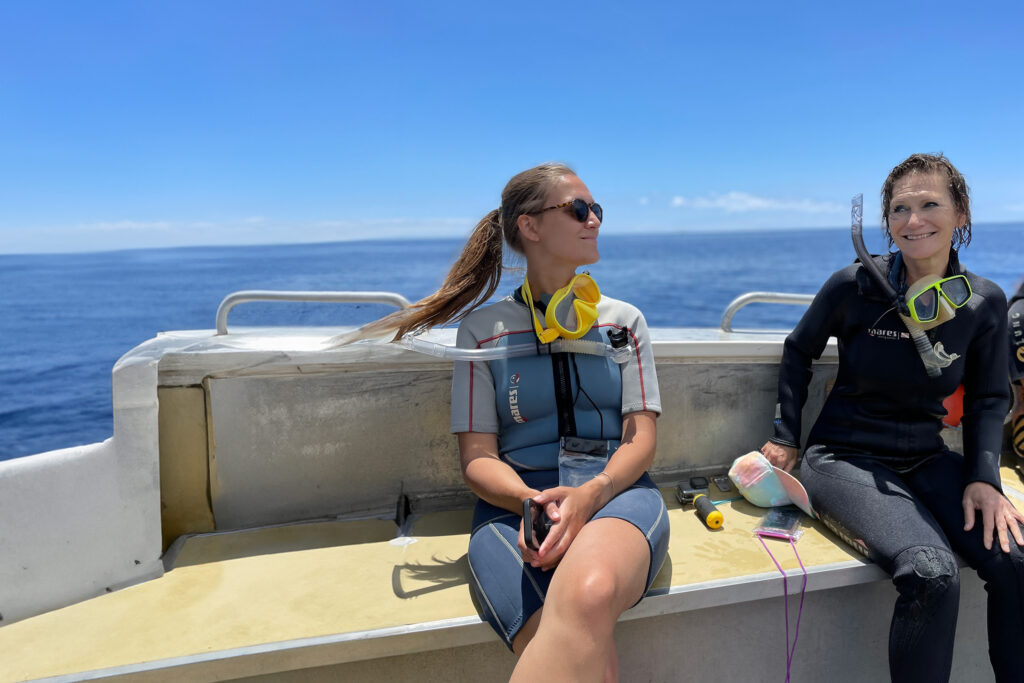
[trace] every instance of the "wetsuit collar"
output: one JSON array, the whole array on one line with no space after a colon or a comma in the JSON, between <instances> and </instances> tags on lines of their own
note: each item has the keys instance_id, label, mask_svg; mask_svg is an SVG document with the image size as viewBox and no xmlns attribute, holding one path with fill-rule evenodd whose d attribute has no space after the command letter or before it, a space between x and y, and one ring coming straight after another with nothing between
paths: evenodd
<instances>
[{"instance_id":1,"label":"wetsuit collar","mask_svg":"<svg viewBox=\"0 0 1024 683\"><path fill-rule=\"evenodd\" d=\"M904 294L907 290L906 274L902 252L896 251L889 260L889 270L887 278L890 285L900 294ZM958 252L954 249L950 249L949 258L945 277L949 277L954 275L963 274L963 269L960 264L958 258Z\"/></svg>"},{"instance_id":2,"label":"wetsuit collar","mask_svg":"<svg viewBox=\"0 0 1024 683\"><path fill-rule=\"evenodd\" d=\"M528 308L530 307L527 303L523 294L523 287L521 286L515 290L513 294L513 299L517 302ZM535 301L534 303L535 307L543 313L546 312L547 300L551 300L549 294L546 301L544 295L541 295L541 299Z\"/></svg>"}]
</instances>

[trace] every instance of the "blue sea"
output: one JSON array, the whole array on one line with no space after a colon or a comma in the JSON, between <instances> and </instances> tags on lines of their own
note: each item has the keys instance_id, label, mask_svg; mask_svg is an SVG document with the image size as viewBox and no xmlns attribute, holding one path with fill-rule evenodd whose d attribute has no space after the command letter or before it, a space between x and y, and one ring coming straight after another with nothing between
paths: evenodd
<instances>
[{"instance_id":1,"label":"blue sea","mask_svg":"<svg viewBox=\"0 0 1024 683\"><path fill-rule=\"evenodd\" d=\"M119 357L161 331L214 328L216 307L226 294L243 289L312 290L391 290L415 300L436 290L464 242L453 240L368 241L272 246L179 248L62 255L0 255L0 460L107 439L112 433L111 368ZM639 305L651 326L717 326L729 301L753 289L813 294L831 273L853 261L854 254L847 230L764 230L751 232L602 236L600 263L589 268L605 294ZM1009 294L1024 275L1024 224L974 225L974 241L960 257L969 269L996 282ZM363 323L393 310L382 306L298 303L262 303L239 306L231 313L231 325L345 325ZM739 327L792 327L803 313L800 307L756 304L742 310L733 323ZM503 296L521 283L522 270L508 270L497 292ZM868 247L874 254L885 250L880 231L868 230Z\"/></svg>"}]
</instances>

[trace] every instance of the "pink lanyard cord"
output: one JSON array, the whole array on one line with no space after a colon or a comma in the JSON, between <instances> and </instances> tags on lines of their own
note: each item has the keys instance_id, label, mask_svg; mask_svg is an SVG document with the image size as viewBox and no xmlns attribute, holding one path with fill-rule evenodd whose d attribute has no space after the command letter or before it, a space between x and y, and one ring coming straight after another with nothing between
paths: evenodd
<instances>
[{"instance_id":1,"label":"pink lanyard cord","mask_svg":"<svg viewBox=\"0 0 1024 683\"><path fill-rule=\"evenodd\" d=\"M798 561L803 577L800 596L800 600L792 644L790 648L789 632L788 587L788 579L786 573L764 542L764 536L759 533L757 535L762 545L777 568L782 575L784 586L784 596L786 636L786 675L785 682L790 683L792 660L795 652L798 636L807 581L807 572L798 553L793 538L788 538L790 544ZM769 536L777 538L777 536Z\"/></svg>"}]
</instances>

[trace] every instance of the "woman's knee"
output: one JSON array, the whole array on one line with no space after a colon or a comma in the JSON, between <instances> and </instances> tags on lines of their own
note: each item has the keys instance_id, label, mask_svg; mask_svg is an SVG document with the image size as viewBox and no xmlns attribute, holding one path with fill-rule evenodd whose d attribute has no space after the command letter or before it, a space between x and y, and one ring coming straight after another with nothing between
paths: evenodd
<instances>
[{"instance_id":1,"label":"woman's knee","mask_svg":"<svg viewBox=\"0 0 1024 683\"><path fill-rule=\"evenodd\" d=\"M549 605L552 598L557 599L559 610L568 611L577 617L592 623L599 621L615 620L631 603L624 594L624 586L615 572L599 565L577 569L572 576L562 577L569 580L562 582L561 589L555 595L549 594Z\"/></svg>"},{"instance_id":2,"label":"woman's knee","mask_svg":"<svg viewBox=\"0 0 1024 683\"><path fill-rule=\"evenodd\" d=\"M905 550L894 559L893 581L902 596L910 601L910 606L921 618L928 618L942 607L951 603L958 603L960 582L958 562L954 554L948 550L931 546L914 546Z\"/></svg>"}]
</instances>

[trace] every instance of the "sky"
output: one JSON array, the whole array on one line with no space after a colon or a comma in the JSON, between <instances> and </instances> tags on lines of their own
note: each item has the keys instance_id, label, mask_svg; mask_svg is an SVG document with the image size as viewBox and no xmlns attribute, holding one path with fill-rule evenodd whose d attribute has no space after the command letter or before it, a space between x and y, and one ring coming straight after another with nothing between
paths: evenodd
<instances>
[{"instance_id":1,"label":"sky","mask_svg":"<svg viewBox=\"0 0 1024 683\"><path fill-rule=\"evenodd\" d=\"M865 193L865 226L878 226L878 192L889 169L913 152L943 152L961 169L972 188L974 222L1024 222L1024 2L754 2L554 3L285 1L41 2L0 4L0 253L71 252L188 245L281 243L467 235L479 218L499 204L501 188L512 174L546 160L572 165L605 210L605 234L849 226L849 197Z\"/></svg>"}]
</instances>

